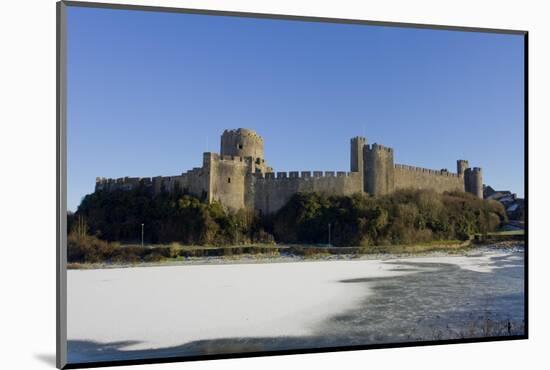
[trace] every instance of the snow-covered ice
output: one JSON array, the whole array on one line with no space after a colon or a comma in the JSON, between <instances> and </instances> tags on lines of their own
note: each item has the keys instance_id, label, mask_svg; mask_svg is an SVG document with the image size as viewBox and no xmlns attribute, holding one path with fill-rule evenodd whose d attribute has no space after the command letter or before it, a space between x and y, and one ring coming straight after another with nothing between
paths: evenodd
<instances>
[{"instance_id":1,"label":"snow-covered ice","mask_svg":"<svg viewBox=\"0 0 550 370\"><path fill-rule=\"evenodd\" d=\"M386 261L369 260L283 263L164 266L68 271L68 339L106 343L130 342L120 350L152 349L175 346L195 341L237 337L279 337L308 336L328 318L356 307L371 294L372 284L342 284L343 280L387 278L437 269L428 265L412 268L407 263L453 264L466 270L487 273L496 268L493 257L504 257L507 253L489 252L475 257L449 256L410 258Z\"/></svg>"}]
</instances>

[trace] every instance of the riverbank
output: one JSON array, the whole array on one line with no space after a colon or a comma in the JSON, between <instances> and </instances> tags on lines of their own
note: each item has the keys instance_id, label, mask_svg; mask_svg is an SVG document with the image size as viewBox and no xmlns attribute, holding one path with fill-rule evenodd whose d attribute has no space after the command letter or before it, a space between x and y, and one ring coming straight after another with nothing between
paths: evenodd
<instances>
[{"instance_id":1,"label":"riverbank","mask_svg":"<svg viewBox=\"0 0 550 370\"><path fill-rule=\"evenodd\" d=\"M395 245L365 248L357 247L342 247L338 248L332 247L295 245L287 246L278 246L274 245L261 247L267 253L235 253L220 255L210 255L168 258L157 261L129 263L71 263L67 265L67 269L104 269L138 267L172 266L185 265L212 265L235 264L274 263L333 261L386 260L419 257L475 256L485 252L502 250L510 252L524 252L524 242L516 240L504 240L490 243L473 243L469 241L461 242L450 241L442 243L429 243L421 245ZM247 248L246 246L237 246L222 249L239 249Z\"/></svg>"}]
</instances>

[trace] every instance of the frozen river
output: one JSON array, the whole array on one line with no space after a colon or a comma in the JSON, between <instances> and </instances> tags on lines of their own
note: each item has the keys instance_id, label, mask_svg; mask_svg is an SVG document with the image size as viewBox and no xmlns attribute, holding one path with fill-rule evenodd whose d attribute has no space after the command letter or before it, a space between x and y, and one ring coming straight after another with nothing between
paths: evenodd
<instances>
[{"instance_id":1,"label":"frozen river","mask_svg":"<svg viewBox=\"0 0 550 370\"><path fill-rule=\"evenodd\" d=\"M472 256L440 256L398 259L252 264L192 265L68 271L68 363L243 352L339 346L523 334L524 306L524 260L522 251L484 251Z\"/></svg>"}]
</instances>

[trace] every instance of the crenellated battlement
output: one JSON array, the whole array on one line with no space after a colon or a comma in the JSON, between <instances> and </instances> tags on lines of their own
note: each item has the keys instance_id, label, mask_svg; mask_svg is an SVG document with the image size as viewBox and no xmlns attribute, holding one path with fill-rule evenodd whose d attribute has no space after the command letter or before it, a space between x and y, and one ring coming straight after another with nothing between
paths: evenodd
<instances>
[{"instance_id":1,"label":"crenellated battlement","mask_svg":"<svg viewBox=\"0 0 550 370\"><path fill-rule=\"evenodd\" d=\"M254 139L258 140L263 141L263 137L258 134L253 130L248 129L244 128L239 128L237 129L228 129L224 130L222 135L237 135L241 137L253 138Z\"/></svg>"},{"instance_id":2,"label":"crenellated battlement","mask_svg":"<svg viewBox=\"0 0 550 370\"><path fill-rule=\"evenodd\" d=\"M109 191L120 190L130 190L136 188L140 186L150 187L152 184L152 177L132 177L114 178L96 177L96 181L95 188L96 191L105 190Z\"/></svg>"},{"instance_id":3,"label":"crenellated battlement","mask_svg":"<svg viewBox=\"0 0 550 370\"><path fill-rule=\"evenodd\" d=\"M96 177L96 185L101 184L99 185L110 184L116 184L120 185L127 184L138 184L141 182L151 182L151 178L149 177L132 177L114 178Z\"/></svg>"},{"instance_id":4,"label":"crenellated battlement","mask_svg":"<svg viewBox=\"0 0 550 370\"><path fill-rule=\"evenodd\" d=\"M376 143L372 144L366 144L365 146L365 150L369 152L379 151L383 151L394 154L393 153L393 148L389 147Z\"/></svg>"},{"instance_id":5,"label":"crenellated battlement","mask_svg":"<svg viewBox=\"0 0 550 370\"><path fill-rule=\"evenodd\" d=\"M328 178L351 177L355 177L359 175L359 174L355 172L337 171L289 171L291 172L263 173L255 173L251 175L259 180L266 180L285 181L298 180L313 181Z\"/></svg>"},{"instance_id":6,"label":"crenellated battlement","mask_svg":"<svg viewBox=\"0 0 550 370\"><path fill-rule=\"evenodd\" d=\"M184 180L190 177L199 176L202 174L202 167L196 167L185 172L180 175L168 176L140 177L107 178L103 177L96 177L96 190L115 190L119 189L126 190L130 190L139 186L143 186L147 187L152 186L156 183L161 184Z\"/></svg>"}]
</instances>

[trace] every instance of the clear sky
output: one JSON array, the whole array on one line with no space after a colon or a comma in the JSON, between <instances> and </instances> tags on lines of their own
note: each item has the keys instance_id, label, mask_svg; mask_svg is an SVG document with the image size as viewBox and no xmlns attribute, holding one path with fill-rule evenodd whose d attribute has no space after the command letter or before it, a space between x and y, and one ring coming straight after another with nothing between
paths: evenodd
<instances>
[{"instance_id":1,"label":"clear sky","mask_svg":"<svg viewBox=\"0 0 550 370\"><path fill-rule=\"evenodd\" d=\"M468 159L471 166L483 167L485 183L499 189L509 189L523 197L524 148L523 36L450 31L338 24L68 7L68 209L75 210L84 195L93 192L96 176L109 177L175 175L202 164L202 151L219 152L220 135L225 128L251 127L264 137L266 161L277 171L306 170L349 170L349 139L354 136L365 136L370 144L375 142L395 148L395 162L436 169L446 168L456 173L456 159Z\"/></svg>"}]
</instances>

